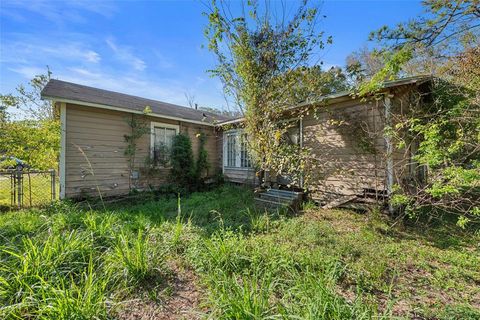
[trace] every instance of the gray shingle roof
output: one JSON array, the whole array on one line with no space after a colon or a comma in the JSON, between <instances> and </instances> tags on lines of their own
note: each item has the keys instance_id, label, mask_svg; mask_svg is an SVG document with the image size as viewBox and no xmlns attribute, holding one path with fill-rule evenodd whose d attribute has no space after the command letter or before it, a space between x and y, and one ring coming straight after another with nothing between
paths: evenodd
<instances>
[{"instance_id":1,"label":"gray shingle roof","mask_svg":"<svg viewBox=\"0 0 480 320\"><path fill-rule=\"evenodd\" d=\"M42 98L47 99L67 100L74 101L96 104L124 109L127 111L143 112L146 106L152 108L152 114L183 119L187 121L199 121L209 123L213 123L217 121L224 121L231 118L205 111L190 108L168 103L115 92L86 86L59 80L51 79L44 88L41 93Z\"/></svg>"}]
</instances>

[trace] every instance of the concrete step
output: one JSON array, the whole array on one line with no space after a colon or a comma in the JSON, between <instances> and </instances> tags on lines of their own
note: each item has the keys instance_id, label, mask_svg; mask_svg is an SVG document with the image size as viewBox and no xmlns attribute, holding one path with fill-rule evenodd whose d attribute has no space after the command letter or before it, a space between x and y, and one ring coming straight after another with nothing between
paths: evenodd
<instances>
[{"instance_id":1,"label":"concrete step","mask_svg":"<svg viewBox=\"0 0 480 320\"><path fill-rule=\"evenodd\" d=\"M263 199L259 198L255 198L254 201L255 201L255 205L259 208L267 209L271 210L272 209L284 209L289 207L289 205L284 203L273 201Z\"/></svg>"},{"instance_id":2,"label":"concrete step","mask_svg":"<svg viewBox=\"0 0 480 320\"><path fill-rule=\"evenodd\" d=\"M284 190L274 189L268 189L265 193L271 194L272 195L276 195L293 199L299 199L302 197L303 193L301 192L297 192Z\"/></svg>"},{"instance_id":3,"label":"concrete step","mask_svg":"<svg viewBox=\"0 0 480 320\"><path fill-rule=\"evenodd\" d=\"M262 199L278 202L289 204L290 204L297 199L293 198L291 198L291 197L274 194L266 192L267 193L260 193L259 196Z\"/></svg>"},{"instance_id":4,"label":"concrete step","mask_svg":"<svg viewBox=\"0 0 480 320\"><path fill-rule=\"evenodd\" d=\"M257 194L254 200L257 207L269 209L283 209L288 208L289 211L295 212L299 210L302 201L303 193L299 192L295 192L284 190L272 189L268 190Z\"/></svg>"}]
</instances>

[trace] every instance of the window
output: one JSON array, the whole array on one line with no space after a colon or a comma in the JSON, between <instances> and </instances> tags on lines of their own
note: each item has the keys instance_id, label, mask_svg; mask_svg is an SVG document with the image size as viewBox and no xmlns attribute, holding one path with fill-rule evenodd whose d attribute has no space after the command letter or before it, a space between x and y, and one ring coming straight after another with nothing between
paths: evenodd
<instances>
[{"instance_id":1,"label":"window","mask_svg":"<svg viewBox=\"0 0 480 320\"><path fill-rule=\"evenodd\" d=\"M171 148L173 143L173 139L176 134L178 134L179 129L178 125L165 124L161 123L151 122L151 155L154 165L159 166L165 167L169 165L169 161Z\"/></svg>"},{"instance_id":2,"label":"window","mask_svg":"<svg viewBox=\"0 0 480 320\"><path fill-rule=\"evenodd\" d=\"M224 134L224 166L229 167L251 168L251 160L249 156L248 151L247 135L241 130L232 130Z\"/></svg>"},{"instance_id":3,"label":"window","mask_svg":"<svg viewBox=\"0 0 480 320\"><path fill-rule=\"evenodd\" d=\"M227 166L231 167L235 167L236 165L236 134L234 133L230 133L232 134L227 134Z\"/></svg>"},{"instance_id":4,"label":"window","mask_svg":"<svg viewBox=\"0 0 480 320\"><path fill-rule=\"evenodd\" d=\"M251 161L248 155L248 150L247 135L244 133L240 135L241 142L240 147L241 145L240 152L240 166L243 167L251 167Z\"/></svg>"}]
</instances>

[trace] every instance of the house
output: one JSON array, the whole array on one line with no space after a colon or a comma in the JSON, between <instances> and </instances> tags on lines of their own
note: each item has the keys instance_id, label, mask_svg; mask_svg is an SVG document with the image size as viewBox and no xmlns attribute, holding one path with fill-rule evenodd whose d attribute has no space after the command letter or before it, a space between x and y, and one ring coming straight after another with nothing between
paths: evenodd
<instances>
[{"instance_id":1,"label":"house","mask_svg":"<svg viewBox=\"0 0 480 320\"><path fill-rule=\"evenodd\" d=\"M406 131L399 133L402 139L409 142L400 149L398 137L385 134L389 127L393 128L406 119L414 107L427 105L430 97L432 78L428 76L416 76L383 83L376 96L366 97L358 97L349 92L342 92L324 96L319 100L305 103L285 109L285 118L293 124L288 130L289 141L309 150L312 166L308 190L310 198L327 206L349 201L375 201L390 194L395 184L409 185L422 183L426 175L426 168L417 164L414 158L419 141L409 137ZM238 142L244 133L241 128L242 118L220 122L218 126L223 129L223 167L224 176L229 180L242 183L259 184L258 178L252 168L242 160L243 144ZM287 177L267 177L267 183L273 187L290 184ZM301 180L299 184L293 187L304 187Z\"/></svg>"},{"instance_id":2,"label":"house","mask_svg":"<svg viewBox=\"0 0 480 320\"><path fill-rule=\"evenodd\" d=\"M114 196L128 193L132 187L141 189L149 185L157 186L167 182L169 169L158 165L153 176L141 169L147 167L146 162L149 158L155 161L164 156L166 148L171 145L173 136L179 133L187 134L192 139L192 148L195 154L198 148L197 134L202 132L206 137L205 147L208 153L208 159L212 170L221 166L219 158L221 154L217 151L217 135L215 123L228 118L203 111L162 102L51 79L42 91L42 98L54 101L60 112L61 130L60 181L60 198L78 198L90 195ZM135 171L129 172L128 157L125 153L126 144L124 136L132 133L132 129L128 122L133 117L140 117L146 121L151 134L145 134L138 140L134 162ZM147 106L152 111L145 115L144 111Z\"/></svg>"},{"instance_id":3,"label":"house","mask_svg":"<svg viewBox=\"0 0 480 320\"><path fill-rule=\"evenodd\" d=\"M105 196L124 194L132 187L143 188L148 185L157 186L166 182L168 167L158 166L153 177L144 172L145 160L155 161L162 157L162 148L170 146L173 135L182 132L190 136L195 154L198 146L197 133L204 133L207 138L206 147L212 175L216 170L222 171L226 180L238 183L258 184L259 180L248 154L248 140L242 128L243 118L233 119L194 109L52 79L42 91L42 98L54 101L59 108L62 128L60 172L61 198L71 198L100 192ZM401 149L395 148L394 138L384 134L384 127L395 125L409 109L413 103L423 103L431 81L430 77L412 77L385 83L376 97L359 98L346 91L322 97L319 101L305 103L286 109L285 118L293 123L287 134L291 142L310 150L312 160L315 164L309 184L309 192L313 199L325 203L341 197L352 197L373 193L377 195L391 192L394 184L417 178L423 174L422 169L412 160L416 145L415 141ZM126 119L141 115L149 124L150 132L138 141L134 172L130 172L124 151L126 146L124 136L131 131ZM268 178L271 186L288 184L288 178L278 176ZM146 116L143 112L147 105L152 110Z\"/></svg>"}]
</instances>

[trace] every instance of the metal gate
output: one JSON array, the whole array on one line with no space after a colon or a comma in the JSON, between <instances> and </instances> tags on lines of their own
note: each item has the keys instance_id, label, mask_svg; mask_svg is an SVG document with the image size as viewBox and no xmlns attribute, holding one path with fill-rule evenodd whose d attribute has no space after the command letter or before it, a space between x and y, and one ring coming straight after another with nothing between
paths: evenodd
<instances>
[{"instance_id":1,"label":"metal gate","mask_svg":"<svg viewBox=\"0 0 480 320\"><path fill-rule=\"evenodd\" d=\"M57 187L55 170L42 171L38 170L21 170L17 169L15 170L6 170L0 171L0 208L20 208L40 206L48 204L57 199Z\"/></svg>"}]
</instances>

